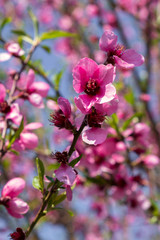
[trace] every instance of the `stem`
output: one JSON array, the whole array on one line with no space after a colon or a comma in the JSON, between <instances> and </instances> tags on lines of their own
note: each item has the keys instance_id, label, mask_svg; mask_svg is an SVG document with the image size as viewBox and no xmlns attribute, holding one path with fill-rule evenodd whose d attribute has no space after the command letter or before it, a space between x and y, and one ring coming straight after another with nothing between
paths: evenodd
<instances>
[{"instance_id":1,"label":"stem","mask_svg":"<svg viewBox=\"0 0 160 240\"><path fill-rule=\"evenodd\" d=\"M26 238L28 237L37 223L40 219L42 217L45 215L43 212L45 209L52 195L52 194L56 192L58 187L57 185L57 181L56 180L50 191L47 195L44 201L35 218L27 230L25 234Z\"/></svg>"},{"instance_id":2,"label":"stem","mask_svg":"<svg viewBox=\"0 0 160 240\"><path fill-rule=\"evenodd\" d=\"M57 184L58 180L56 178L56 180L50 191L47 195L42 204L42 205L39 210L35 218L27 230L25 234L27 239L28 235L29 236L33 229L40 219L40 218L44 216L43 210L44 211L52 195L52 194L56 192L58 188ZM75 147L75 146L80 135L84 128L87 124L86 119L87 121L87 114L84 118L82 123L79 129L79 130L74 133L74 137L73 141L69 150L68 156L68 160L69 159L74 151Z\"/></svg>"},{"instance_id":3,"label":"stem","mask_svg":"<svg viewBox=\"0 0 160 240\"><path fill-rule=\"evenodd\" d=\"M70 158L75 149L75 146L80 135L84 128L87 124L86 120L87 122L87 116L86 114L81 125L78 131L76 131L75 135L74 133L74 138L68 153L68 160Z\"/></svg>"}]
</instances>

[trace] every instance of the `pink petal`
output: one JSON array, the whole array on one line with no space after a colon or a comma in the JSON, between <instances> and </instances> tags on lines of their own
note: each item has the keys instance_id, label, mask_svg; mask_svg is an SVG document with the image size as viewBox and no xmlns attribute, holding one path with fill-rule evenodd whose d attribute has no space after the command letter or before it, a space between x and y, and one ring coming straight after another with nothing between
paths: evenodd
<instances>
[{"instance_id":1,"label":"pink petal","mask_svg":"<svg viewBox=\"0 0 160 240\"><path fill-rule=\"evenodd\" d=\"M40 108L44 108L43 99L39 94L35 93L34 93L30 95L29 98L30 103L34 105L35 107Z\"/></svg>"},{"instance_id":2,"label":"pink petal","mask_svg":"<svg viewBox=\"0 0 160 240\"><path fill-rule=\"evenodd\" d=\"M10 112L6 114L6 119L8 119L12 120L14 124L19 125L21 123L22 119L22 115L20 114L19 105L17 103L13 103L11 106Z\"/></svg>"},{"instance_id":3,"label":"pink petal","mask_svg":"<svg viewBox=\"0 0 160 240\"><path fill-rule=\"evenodd\" d=\"M6 90L3 84L0 84L0 102L3 102L5 99L6 94Z\"/></svg>"},{"instance_id":4,"label":"pink petal","mask_svg":"<svg viewBox=\"0 0 160 240\"><path fill-rule=\"evenodd\" d=\"M104 103L109 102L110 101L114 98L116 94L116 90L114 86L110 83L111 84L109 84L105 86L105 93L104 97L99 99L99 100L96 102L101 104Z\"/></svg>"},{"instance_id":5,"label":"pink petal","mask_svg":"<svg viewBox=\"0 0 160 240\"><path fill-rule=\"evenodd\" d=\"M16 218L20 218L24 217L21 215L24 214L28 212L29 208L28 204L22 200L18 198L14 198L10 200L8 204L9 206L8 205L7 209L10 215Z\"/></svg>"},{"instance_id":6,"label":"pink petal","mask_svg":"<svg viewBox=\"0 0 160 240\"><path fill-rule=\"evenodd\" d=\"M37 82L33 82L31 86L31 89L36 93L37 93L43 97L46 97L50 88L50 87L47 83L43 82L39 82L41 81Z\"/></svg>"},{"instance_id":7,"label":"pink petal","mask_svg":"<svg viewBox=\"0 0 160 240\"><path fill-rule=\"evenodd\" d=\"M135 51L136 50L131 49L127 49L127 51L126 49L121 57L121 59L130 64L133 64L135 66L139 66L143 64L144 62L144 57L140 54Z\"/></svg>"},{"instance_id":8,"label":"pink petal","mask_svg":"<svg viewBox=\"0 0 160 240\"><path fill-rule=\"evenodd\" d=\"M86 143L91 145L95 145L103 143L106 139L107 135L107 131L106 129L98 128L90 128L86 127L83 132L82 135L82 140Z\"/></svg>"},{"instance_id":9,"label":"pink petal","mask_svg":"<svg viewBox=\"0 0 160 240\"><path fill-rule=\"evenodd\" d=\"M116 112L118 107L118 103L119 103L117 96L114 98L114 99L108 102L101 104L96 103L95 106L97 113L103 114L104 115L109 116Z\"/></svg>"},{"instance_id":10,"label":"pink petal","mask_svg":"<svg viewBox=\"0 0 160 240\"><path fill-rule=\"evenodd\" d=\"M0 62L8 61L11 57L12 56L8 53L0 53Z\"/></svg>"},{"instance_id":11,"label":"pink petal","mask_svg":"<svg viewBox=\"0 0 160 240\"><path fill-rule=\"evenodd\" d=\"M81 67L82 66L77 65L73 70L72 73L73 71L73 86L74 90L78 93L80 93L84 91L86 82L88 81L87 76L86 70Z\"/></svg>"},{"instance_id":12,"label":"pink petal","mask_svg":"<svg viewBox=\"0 0 160 240\"><path fill-rule=\"evenodd\" d=\"M39 122L32 122L34 123L27 124L24 128L24 130L28 130L29 131L37 129L43 127L43 124Z\"/></svg>"},{"instance_id":13,"label":"pink petal","mask_svg":"<svg viewBox=\"0 0 160 240\"><path fill-rule=\"evenodd\" d=\"M4 187L3 188L2 193L2 197L9 196L12 198L16 197L22 192L25 187L25 181L21 178L14 178L12 179L6 183Z\"/></svg>"},{"instance_id":14,"label":"pink petal","mask_svg":"<svg viewBox=\"0 0 160 240\"><path fill-rule=\"evenodd\" d=\"M73 86L76 92L79 93L83 91L84 91L85 85L88 80L93 77L95 71L97 70L98 66L96 62L89 58L84 58L80 60L80 61L73 70Z\"/></svg>"},{"instance_id":15,"label":"pink petal","mask_svg":"<svg viewBox=\"0 0 160 240\"><path fill-rule=\"evenodd\" d=\"M64 164L62 164L57 171L56 169L55 172L57 179L67 185L71 186L74 182L76 178L76 174L73 168Z\"/></svg>"},{"instance_id":16,"label":"pink petal","mask_svg":"<svg viewBox=\"0 0 160 240\"><path fill-rule=\"evenodd\" d=\"M52 110L55 111L59 110L59 108L57 102L56 102L52 100L48 100L47 103L47 107Z\"/></svg>"},{"instance_id":17,"label":"pink petal","mask_svg":"<svg viewBox=\"0 0 160 240\"><path fill-rule=\"evenodd\" d=\"M20 135L20 139L22 143L23 143L25 147L29 149L33 149L37 147L38 145L38 139L37 135L33 134L35 133L26 132L22 132Z\"/></svg>"},{"instance_id":18,"label":"pink petal","mask_svg":"<svg viewBox=\"0 0 160 240\"><path fill-rule=\"evenodd\" d=\"M160 161L158 157L155 155L151 154L147 156L143 159L144 164L147 166L147 167L151 169L152 168L153 168L158 165Z\"/></svg>"},{"instance_id":19,"label":"pink petal","mask_svg":"<svg viewBox=\"0 0 160 240\"><path fill-rule=\"evenodd\" d=\"M84 105L82 99L78 97L77 99L75 96L74 100L77 107L83 114L87 114L88 113L92 111L90 110L88 110L88 112Z\"/></svg>"},{"instance_id":20,"label":"pink petal","mask_svg":"<svg viewBox=\"0 0 160 240\"><path fill-rule=\"evenodd\" d=\"M67 199L68 201L72 201L72 191L70 186L68 184L66 187L66 193Z\"/></svg>"},{"instance_id":21,"label":"pink petal","mask_svg":"<svg viewBox=\"0 0 160 240\"><path fill-rule=\"evenodd\" d=\"M11 43L7 44L7 45L6 49L9 53L19 55L17 56L21 56L25 53L24 52L20 47L19 44L15 43Z\"/></svg>"},{"instance_id":22,"label":"pink petal","mask_svg":"<svg viewBox=\"0 0 160 240\"><path fill-rule=\"evenodd\" d=\"M84 94L83 95L79 95L79 97L81 100L84 106L84 108L86 108L87 113L91 108L98 100L96 96L91 96Z\"/></svg>"},{"instance_id":23,"label":"pink petal","mask_svg":"<svg viewBox=\"0 0 160 240\"><path fill-rule=\"evenodd\" d=\"M103 51L107 51L111 50L115 48L117 44L117 41L118 37L113 33L115 32L109 31L105 31L100 39L99 44L100 49Z\"/></svg>"},{"instance_id":24,"label":"pink petal","mask_svg":"<svg viewBox=\"0 0 160 240\"><path fill-rule=\"evenodd\" d=\"M115 72L115 67L111 64L107 64L107 66L106 66L102 64L100 65L99 66L99 83L101 83L101 87L103 84L103 86L107 84L112 83L114 80L116 75Z\"/></svg>"},{"instance_id":25,"label":"pink petal","mask_svg":"<svg viewBox=\"0 0 160 240\"><path fill-rule=\"evenodd\" d=\"M27 89L30 89L32 85L33 81L34 83L35 78L35 74L33 70L31 69L30 69L27 75L26 82L28 83L26 85Z\"/></svg>"},{"instance_id":26,"label":"pink petal","mask_svg":"<svg viewBox=\"0 0 160 240\"><path fill-rule=\"evenodd\" d=\"M121 59L123 58L119 58L119 57L114 55L115 62L117 66L118 67L125 70L129 70L134 68L134 64L133 63L129 63L123 60Z\"/></svg>"},{"instance_id":27,"label":"pink petal","mask_svg":"<svg viewBox=\"0 0 160 240\"><path fill-rule=\"evenodd\" d=\"M58 104L60 108L66 117L69 118L71 114L71 106L68 100L62 97L59 97L58 100Z\"/></svg>"}]
</instances>

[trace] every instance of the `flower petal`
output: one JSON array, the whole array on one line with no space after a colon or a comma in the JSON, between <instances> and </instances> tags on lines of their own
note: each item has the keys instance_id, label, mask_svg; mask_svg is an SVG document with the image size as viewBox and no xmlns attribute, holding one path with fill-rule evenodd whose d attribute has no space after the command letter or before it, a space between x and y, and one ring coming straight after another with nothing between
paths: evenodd
<instances>
[{"instance_id":1,"label":"flower petal","mask_svg":"<svg viewBox=\"0 0 160 240\"><path fill-rule=\"evenodd\" d=\"M5 53L0 53L0 62L8 61L11 57L11 54L7 53L3 52Z\"/></svg>"},{"instance_id":2,"label":"flower petal","mask_svg":"<svg viewBox=\"0 0 160 240\"><path fill-rule=\"evenodd\" d=\"M24 214L28 212L29 208L28 204L22 200L18 198L14 198L9 201L7 209L10 215L16 218L20 218L24 217L21 215Z\"/></svg>"},{"instance_id":3,"label":"flower petal","mask_svg":"<svg viewBox=\"0 0 160 240\"><path fill-rule=\"evenodd\" d=\"M66 196L68 201L72 201L72 191L70 186L68 184L66 187Z\"/></svg>"},{"instance_id":4,"label":"flower petal","mask_svg":"<svg viewBox=\"0 0 160 240\"><path fill-rule=\"evenodd\" d=\"M83 114L86 114L91 112L91 110L88 110L87 112L87 110L84 106L82 99L78 97L77 99L75 96L74 100L77 107Z\"/></svg>"},{"instance_id":5,"label":"flower petal","mask_svg":"<svg viewBox=\"0 0 160 240\"><path fill-rule=\"evenodd\" d=\"M95 96L91 96L84 94L83 95L79 95L79 97L81 100L83 104L85 109L86 109L86 112L88 112L91 108L97 101L97 97Z\"/></svg>"},{"instance_id":6,"label":"flower petal","mask_svg":"<svg viewBox=\"0 0 160 240\"><path fill-rule=\"evenodd\" d=\"M106 116L110 116L111 115L117 111L119 101L117 95L114 99L108 102L106 102L102 104L100 104L96 103L95 106L97 113L102 114Z\"/></svg>"},{"instance_id":7,"label":"flower petal","mask_svg":"<svg viewBox=\"0 0 160 240\"><path fill-rule=\"evenodd\" d=\"M33 70L31 69L30 69L27 75L26 82L27 82L26 87L27 85L27 89L30 89L32 84L33 83L35 78L35 74Z\"/></svg>"},{"instance_id":8,"label":"flower petal","mask_svg":"<svg viewBox=\"0 0 160 240\"><path fill-rule=\"evenodd\" d=\"M82 140L86 143L91 145L95 145L103 143L106 139L107 135L107 131L106 129L98 128L90 128L86 127L83 132L82 135Z\"/></svg>"},{"instance_id":9,"label":"flower petal","mask_svg":"<svg viewBox=\"0 0 160 240\"><path fill-rule=\"evenodd\" d=\"M16 197L22 192L25 187L25 181L21 178L14 178L12 179L6 183L4 187L3 188L2 193L2 197L8 196L12 198Z\"/></svg>"},{"instance_id":10,"label":"flower petal","mask_svg":"<svg viewBox=\"0 0 160 240\"><path fill-rule=\"evenodd\" d=\"M43 99L39 94L35 93L34 93L30 95L29 98L30 103L34 105L35 107L40 108L44 108Z\"/></svg>"},{"instance_id":11,"label":"flower petal","mask_svg":"<svg viewBox=\"0 0 160 240\"><path fill-rule=\"evenodd\" d=\"M31 89L36 93L37 93L43 97L46 97L50 88L50 87L47 83L39 81L35 82L33 82L31 86Z\"/></svg>"},{"instance_id":12,"label":"flower petal","mask_svg":"<svg viewBox=\"0 0 160 240\"><path fill-rule=\"evenodd\" d=\"M110 83L111 84L106 85L105 89L105 93L104 97L99 99L97 102L97 103L101 103L99 104L105 103L110 101L114 98L116 94L116 90L114 86Z\"/></svg>"},{"instance_id":13,"label":"flower petal","mask_svg":"<svg viewBox=\"0 0 160 240\"><path fill-rule=\"evenodd\" d=\"M66 99L62 97L59 97L58 100L58 104L60 108L66 117L69 118L71 114L71 107L70 102Z\"/></svg>"},{"instance_id":14,"label":"flower petal","mask_svg":"<svg viewBox=\"0 0 160 240\"><path fill-rule=\"evenodd\" d=\"M57 179L67 185L71 186L74 182L76 178L76 174L73 168L64 164L62 164L57 171L56 169L55 172Z\"/></svg>"},{"instance_id":15,"label":"flower petal","mask_svg":"<svg viewBox=\"0 0 160 240\"><path fill-rule=\"evenodd\" d=\"M116 47L118 38L114 33L115 32L109 31L105 31L100 39L99 44L100 49L103 51L108 51L114 49Z\"/></svg>"},{"instance_id":16,"label":"flower petal","mask_svg":"<svg viewBox=\"0 0 160 240\"><path fill-rule=\"evenodd\" d=\"M115 62L118 68L119 66L120 69L129 70L134 68L134 64L133 63L129 63L125 61L121 58L119 58L119 57L114 55Z\"/></svg>"},{"instance_id":17,"label":"flower petal","mask_svg":"<svg viewBox=\"0 0 160 240\"><path fill-rule=\"evenodd\" d=\"M5 99L6 94L6 90L3 84L0 84L0 102L3 102Z\"/></svg>"},{"instance_id":18,"label":"flower petal","mask_svg":"<svg viewBox=\"0 0 160 240\"><path fill-rule=\"evenodd\" d=\"M22 132L20 135L20 139L22 143L23 143L25 147L29 149L33 149L37 147L38 143L38 139L37 135L33 134L35 133L26 132Z\"/></svg>"},{"instance_id":19,"label":"flower petal","mask_svg":"<svg viewBox=\"0 0 160 240\"><path fill-rule=\"evenodd\" d=\"M73 86L76 92L79 93L84 91L86 82L91 78L93 78L94 74L96 71L98 67L97 63L91 59L89 58L82 58L78 64L77 64L73 70Z\"/></svg>"},{"instance_id":20,"label":"flower petal","mask_svg":"<svg viewBox=\"0 0 160 240\"><path fill-rule=\"evenodd\" d=\"M144 62L144 58L141 54L137 53L134 49L127 49L127 51L126 49L121 57L121 59L130 64L133 64L135 67L138 66L142 65Z\"/></svg>"},{"instance_id":21,"label":"flower petal","mask_svg":"<svg viewBox=\"0 0 160 240\"><path fill-rule=\"evenodd\" d=\"M29 131L37 129L43 127L43 124L39 122L32 122L34 123L27 124L24 128L24 130L28 130Z\"/></svg>"}]
</instances>

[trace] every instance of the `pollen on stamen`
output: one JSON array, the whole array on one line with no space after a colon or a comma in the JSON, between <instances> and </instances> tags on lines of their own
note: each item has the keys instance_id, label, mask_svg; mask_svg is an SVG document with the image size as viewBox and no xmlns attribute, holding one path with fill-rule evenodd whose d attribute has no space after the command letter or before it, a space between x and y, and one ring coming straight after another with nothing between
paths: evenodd
<instances>
[{"instance_id":1,"label":"pollen on stamen","mask_svg":"<svg viewBox=\"0 0 160 240\"><path fill-rule=\"evenodd\" d=\"M100 88L99 85L98 85L96 80L94 79L88 79L90 80L86 83L86 87L84 91L86 94L93 96L97 94Z\"/></svg>"}]
</instances>

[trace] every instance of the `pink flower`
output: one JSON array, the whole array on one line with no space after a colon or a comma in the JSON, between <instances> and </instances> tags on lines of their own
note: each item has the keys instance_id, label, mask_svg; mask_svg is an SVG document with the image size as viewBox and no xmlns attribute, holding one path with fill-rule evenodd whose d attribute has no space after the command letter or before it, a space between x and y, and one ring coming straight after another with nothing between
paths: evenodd
<instances>
[{"instance_id":1,"label":"pink flower","mask_svg":"<svg viewBox=\"0 0 160 240\"><path fill-rule=\"evenodd\" d=\"M106 140L107 134L107 129L105 128L101 128L102 125L105 119L105 116L109 116L115 112L116 112L118 105L118 99L116 95L115 94L115 98L108 102L102 103L104 104L95 103L94 107L88 111L86 110L81 99L79 95L79 97L74 99L76 105L82 113L86 115L87 113L87 125L84 129L82 133L82 139L85 143L93 145L101 144L102 143ZM79 121L83 120L81 116L80 119L77 120ZM80 122L77 124L79 125Z\"/></svg>"},{"instance_id":2,"label":"pink flower","mask_svg":"<svg viewBox=\"0 0 160 240\"><path fill-rule=\"evenodd\" d=\"M16 231L10 234L11 239L16 240L25 240L25 234L21 228L17 228Z\"/></svg>"},{"instance_id":3,"label":"pink flower","mask_svg":"<svg viewBox=\"0 0 160 240\"><path fill-rule=\"evenodd\" d=\"M73 126L71 122L71 106L68 100L62 97L59 97L58 100L58 104L60 109L50 114L50 122L54 124L54 125L60 129L64 128L68 130L72 130L73 128Z\"/></svg>"},{"instance_id":4,"label":"pink flower","mask_svg":"<svg viewBox=\"0 0 160 240\"><path fill-rule=\"evenodd\" d=\"M30 101L30 103L36 107L40 108L44 108L43 99L43 98L47 96L49 89L50 88L48 84L44 82L40 81L34 81L35 79L35 75L34 71L30 69L27 76L24 76L24 74L18 82L18 87L22 90L20 94L20 96L21 98L26 99Z\"/></svg>"},{"instance_id":5,"label":"pink flower","mask_svg":"<svg viewBox=\"0 0 160 240\"><path fill-rule=\"evenodd\" d=\"M149 155L143 158L143 161L146 166L151 169L158 165L160 161L159 160L159 159L156 155L150 154Z\"/></svg>"},{"instance_id":6,"label":"pink flower","mask_svg":"<svg viewBox=\"0 0 160 240\"><path fill-rule=\"evenodd\" d=\"M22 218L25 213L29 210L29 208L28 204L19 198L16 197L22 192L25 187L25 181L21 178L14 178L12 179L6 183L2 190L2 196L0 199L0 203L4 205L10 215L16 218Z\"/></svg>"},{"instance_id":7,"label":"pink flower","mask_svg":"<svg viewBox=\"0 0 160 240\"><path fill-rule=\"evenodd\" d=\"M115 89L113 85L111 84L115 78L115 74L114 67L110 64L106 66L102 65L97 65L92 59L86 58L84 58L80 60L80 62L74 67L73 72L73 86L76 92L79 93L85 92L83 93L86 93L79 96L84 106L84 107L87 111L91 109L92 105L93 107L95 103L102 103L107 102L113 99L115 94Z\"/></svg>"},{"instance_id":8,"label":"pink flower","mask_svg":"<svg viewBox=\"0 0 160 240\"><path fill-rule=\"evenodd\" d=\"M42 127L43 126L42 123L36 122L28 124L24 127L24 128L20 135L20 138L18 139L14 142L13 147L15 150L19 151L27 149L33 149L37 147L38 145L38 139L37 135L31 132L33 130L35 130Z\"/></svg>"},{"instance_id":9,"label":"pink flower","mask_svg":"<svg viewBox=\"0 0 160 240\"><path fill-rule=\"evenodd\" d=\"M111 31L105 31L101 38L100 37L99 45L101 50L107 52L107 57L106 64L118 65L116 66L122 69L133 69L134 67L142 65L144 62L144 57L138 53L133 49L129 49L125 50L124 47L124 46L117 44L117 41L118 37Z\"/></svg>"},{"instance_id":10,"label":"pink flower","mask_svg":"<svg viewBox=\"0 0 160 240\"><path fill-rule=\"evenodd\" d=\"M3 62L8 60L13 56L11 55L16 56L20 56L24 55L24 51L22 50L18 44L19 43L8 43L5 45L5 49L7 50L7 53L3 52L4 53L0 53L0 62Z\"/></svg>"},{"instance_id":11,"label":"pink flower","mask_svg":"<svg viewBox=\"0 0 160 240\"><path fill-rule=\"evenodd\" d=\"M19 107L17 103L14 103L10 105L8 105L7 101L5 101L6 94L6 90L3 84L0 84L0 112L3 114L5 114L5 118L12 121L14 124L19 125L22 119L22 115L20 113Z\"/></svg>"},{"instance_id":12,"label":"pink flower","mask_svg":"<svg viewBox=\"0 0 160 240\"><path fill-rule=\"evenodd\" d=\"M66 188L67 199L70 201L72 200L72 192L71 187L73 184L76 178L76 172L72 167L65 164L61 164L61 165L58 170L55 170L55 172L56 176L59 181L64 183Z\"/></svg>"}]
</instances>

